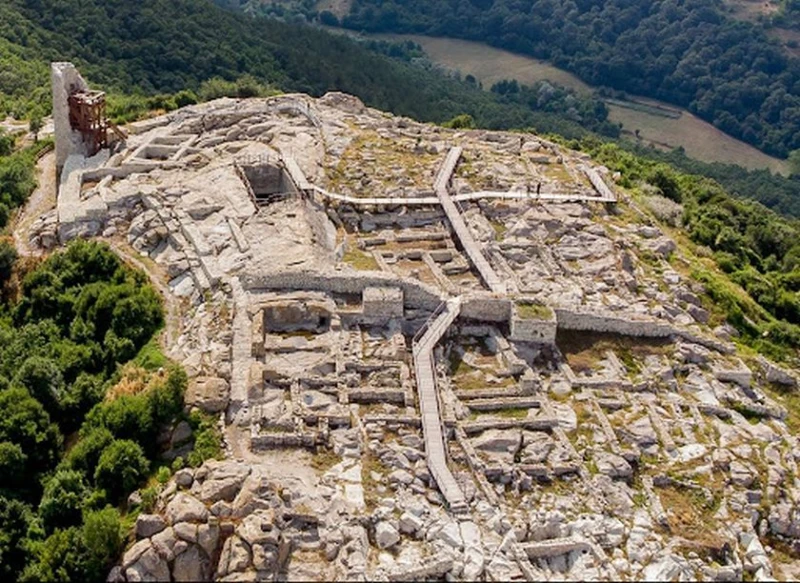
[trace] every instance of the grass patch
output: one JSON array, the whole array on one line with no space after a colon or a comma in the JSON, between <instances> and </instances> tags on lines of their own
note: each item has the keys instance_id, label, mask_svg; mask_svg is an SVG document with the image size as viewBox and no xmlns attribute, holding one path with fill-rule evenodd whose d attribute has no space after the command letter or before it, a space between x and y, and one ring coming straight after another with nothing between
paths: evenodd
<instances>
[{"instance_id":1,"label":"grass patch","mask_svg":"<svg viewBox=\"0 0 800 583\"><path fill-rule=\"evenodd\" d=\"M787 415L784 421L793 435L800 434L800 393L797 389L791 388L776 384L765 384L761 386L769 396L785 407L787 411Z\"/></svg>"},{"instance_id":2,"label":"grass patch","mask_svg":"<svg viewBox=\"0 0 800 583\"><path fill-rule=\"evenodd\" d=\"M366 452L362 457L362 483L365 505L368 512L372 512L378 505L383 495L378 492L378 487L383 485L385 475L388 474L388 469L372 452ZM381 475L379 479L373 478L372 473Z\"/></svg>"},{"instance_id":3,"label":"grass patch","mask_svg":"<svg viewBox=\"0 0 800 583\"><path fill-rule=\"evenodd\" d=\"M645 357L651 355L663 355L670 354L673 349L673 344L670 339L646 338L639 338L627 337L614 334L564 330L558 330L555 342L566 358L571 368L576 372L585 372L595 370L599 361L605 358L605 353L612 350L631 374L639 374L642 364Z\"/></svg>"},{"instance_id":4,"label":"grass patch","mask_svg":"<svg viewBox=\"0 0 800 583\"><path fill-rule=\"evenodd\" d=\"M527 408L516 408L511 407L507 408L501 409L489 412L490 415L506 419L524 419L528 417L529 409Z\"/></svg>"},{"instance_id":5,"label":"grass patch","mask_svg":"<svg viewBox=\"0 0 800 583\"><path fill-rule=\"evenodd\" d=\"M310 465L316 470L321 473L325 473L338 463L343 459L332 451L332 449L325 447L318 447L315 453L311 458Z\"/></svg>"},{"instance_id":6,"label":"grass patch","mask_svg":"<svg viewBox=\"0 0 800 583\"><path fill-rule=\"evenodd\" d=\"M550 320L553 316L552 310L547 306L531 302L520 302L516 304L516 311L519 318L529 320Z\"/></svg>"},{"instance_id":7,"label":"grass patch","mask_svg":"<svg viewBox=\"0 0 800 583\"><path fill-rule=\"evenodd\" d=\"M205 461L211 459L222 459L222 435L216 418L208 414L195 410L189 416L188 422L192 428L195 440L194 449L188 454L187 459L188 464L192 467L199 467Z\"/></svg>"},{"instance_id":8,"label":"grass patch","mask_svg":"<svg viewBox=\"0 0 800 583\"><path fill-rule=\"evenodd\" d=\"M668 517L668 527L670 531L694 543L691 547L686 548L708 558L719 558L723 550L726 541L718 535L719 527L714 515L719 505L719 498L715 497L713 502L708 501L700 491L688 488L671 486L659 489L659 497Z\"/></svg>"},{"instance_id":9,"label":"grass patch","mask_svg":"<svg viewBox=\"0 0 800 583\"><path fill-rule=\"evenodd\" d=\"M358 270L370 271L379 270L379 265L373 256L357 249L353 249L346 252L343 257L343 261Z\"/></svg>"},{"instance_id":10,"label":"grass patch","mask_svg":"<svg viewBox=\"0 0 800 583\"><path fill-rule=\"evenodd\" d=\"M169 361L162 351L157 339L157 333L149 342L142 347L137 355L133 360L134 364L148 371L155 371L161 368L165 368L169 363Z\"/></svg>"},{"instance_id":11,"label":"grass patch","mask_svg":"<svg viewBox=\"0 0 800 583\"><path fill-rule=\"evenodd\" d=\"M499 241L503 239L505 234L508 230L505 224L504 224L499 221L495 220L491 220L490 223L495 232L495 239Z\"/></svg>"}]
</instances>

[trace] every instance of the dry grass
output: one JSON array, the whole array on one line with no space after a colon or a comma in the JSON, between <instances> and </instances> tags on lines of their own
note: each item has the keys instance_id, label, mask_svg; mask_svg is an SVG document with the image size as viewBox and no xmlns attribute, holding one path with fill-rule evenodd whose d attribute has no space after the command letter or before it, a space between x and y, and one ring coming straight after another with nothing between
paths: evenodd
<instances>
[{"instance_id":1,"label":"dry grass","mask_svg":"<svg viewBox=\"0 0 800 583\"><path fill-rule=\"evenodd\" d=\"M120 374L121 378L113 387L106 392L105 400L110 402L124 395L136 395L150 390L166 381L168 374L166 370L161 370L153 372L132 363L128 363L122 367Z\"/></svg>"},{"instance_id":2,"label":"dry grass","mask_svg":"<svg viewBox=\"0 0 800 583\"><path fill-rule=\"evenodd\" d=\"M551 309L544 305L527 302L521 302L516 305L516 310L519 317L523 319L544 320L548 320L553 317L553 313Z\"/></svg>"},{"instance_id":3,"label":"dry grass","mask_svg":"<svg viewBox=\"0 0 800 583\"><path fill-rule=\"evenodd\" d=\"M607 351L612 350L630 373L637 373L645 357L649 355L659 355L672 353L673 345L669 339L658 339L625 337L613 334L578 332L560 330L557 335L556 342L559 349L566 358L571 368L576 372L582 372L595 370Z\"/></svg>"},{"instance_id":4,"label":"dry grass","mask_svg":"<svg viewBox=\"0 0 800 583\"><path fill-rule=\"evenodd\" d=\"M320 447L311 458L310 465L321 474L326 472L341 461L341 457L336 454L329 448Z\"/></svg>"},{"instance_id":5,"label":"dry grass","mask_svg":"<svg viewBox=\"0 0 800 583\"><path fill-rule=\"evenodd\" d=\"M659 497L668 517L669 531L693 543L692 550L706 556L713 556L721 551L726 542L719 534L719 526L714 517L716 503L710 503L699 491L671 486L658 490Z\"/></svg>"},{"instance_id":6,"label":"dry grass","mask_svg":"<svg viewBox=\"0 0 800 583\"><path fill-rule=\"evenodd\" d=\"M638 129L642 143L653 145L661 149L671 149L682 145L688 156L707 162L719 162L737 164L749 169L757 169L766 168L786 174L788 170L787 164L783 161L768 155L747 144L732 137L686 111L677 120L666 117L615 105L608 105L610 121L623 124L624 130L632 134ZM648 104L650 100L642 100Z\"/></svg>"}]
</instances>

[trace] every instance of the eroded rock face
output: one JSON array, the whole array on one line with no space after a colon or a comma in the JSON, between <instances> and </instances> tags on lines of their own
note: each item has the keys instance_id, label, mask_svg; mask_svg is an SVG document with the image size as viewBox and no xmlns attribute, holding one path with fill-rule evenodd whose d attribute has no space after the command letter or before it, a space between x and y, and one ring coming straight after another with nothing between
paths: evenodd
<instances>
[{"instance_id":1,"label":"eroded rock face","mask_svg":"<svg viewBox=\"0 0 800 583\"><path fill-rule=\"evenodd\" d=\"M218 413L227 409L230 389L229 384L225 379L212 377L197 377L191 380L185 396L185 400L187 404L195 406L208 413Z\"/></svg>"}]
</instances>

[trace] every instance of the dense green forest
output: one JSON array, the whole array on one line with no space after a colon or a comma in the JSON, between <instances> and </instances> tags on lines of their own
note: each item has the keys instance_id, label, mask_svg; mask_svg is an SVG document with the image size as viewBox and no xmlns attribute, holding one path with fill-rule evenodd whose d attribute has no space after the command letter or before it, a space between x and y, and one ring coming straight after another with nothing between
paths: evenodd
<instances>
[{"instance_id":1,"label":"dense green forest","mask_svg":"<svg viewBox=\"0 0 800 583\"><path fill-rule=\"evenodd\" d=\"M685 2L674 0L540 0L531 3L515 0L354 0L350 14L340 22L347 28L377 32L421 33L475 40L550 61L596 86L605 86L635 94L657 98L685 107L724 131L767 152L783 157L800 146L800 60L789 58L778 43L770 40L762 27L728 18L717 0Z\"/></svg>"},{"instance_id":2,"label":"dense green forest","mask_svg":"<svg viewBox=\"0 0 800 583\"><path fill-rule=\"evenodd\" d=\"M87 79L113 93L151 95L187 91L201 93L213 80L232 82L245 76L264 86L319 95L333 89L355 94L372 106L425 121L442 122L462 113L469 113L481 126L494 128L529 127L571 135L582 131L580 122L603 131L605 119L568 120L558 113L538 109L535 102L508 102L468 84L407 63L402 50L382 45L366 46L340 35L223 10L207 0L144 0L134 3L121 0L91 1L69 0L11 0L0 5L0 111L27 118L33 110L48 108L48 61L70 59L78 65Z\"/></svg>"},{"instance_id":3,"label":"dense green forest","mask_svg":"<svg viewBox=\"0 0 800 583\"><path fill-rule=\"evenodd\" d=\"M0 572L6 581L102 581L121 550L135 512L155 503L155 489L143 489L141 506L129 509L127 495L144 484L156 468L161 451L157 437L161 427L183 415L183 393L187 382L183 370L167 362L151 339L164 320L160 300L144 275L125 266L110 249L99 243L76 242L40 263L17 259L13 246L7 240L0 243L0 271L5 297L0 307L0 489ZM202 433L214 431L203 418L193 417L198 442ZM213 444L186 461L196 463L219 452ZM162 480L170 476L166 467L158 473Z\"/></svg>"}]
</instances>

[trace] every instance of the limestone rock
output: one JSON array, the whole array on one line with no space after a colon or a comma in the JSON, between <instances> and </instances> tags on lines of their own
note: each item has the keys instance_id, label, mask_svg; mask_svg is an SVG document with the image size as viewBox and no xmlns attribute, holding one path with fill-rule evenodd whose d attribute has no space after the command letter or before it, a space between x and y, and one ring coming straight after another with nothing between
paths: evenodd
<instances>
[{"instance_id":1,"label":"limestone rock","mask_svg":"<svg viewBox=\"0 0 800 583\"><path fill-rule=\"evenodd\" d=\"M204 581L209 579L209 567L208 560L197 546L191 545L186 551L182 553L175 559L172 571L173 580L177 582Z\"/></svg>"},{"instance_id":2,"label":"limestone rock","mask_svg":"<svg viewBox=\"0 0 800 583\"><path fill-rule=\"evenodd\" d=\"M418 516L409 512L404 512L399 519L399 527L401 532L409 535L413 535L420 531L424 524L424 521Z\"/></svg>"},{"instance_id":3,"label":"limestone rock","mask_svg":"<svg viewBox=\"0 0 800 583\"><path fill-rule=\"evenodd\" d=\"M627 479L633 476L633 470L629 463L623 458L617 455L605 452L599 452L594 458L598 471L612 478L618 478Z\"/></svg>"},{"instance_id":4,"label":"limestone rock","mask_svg":"<svg viewBox=\"0 0 800 583\"><path fill-rule=\"evenodd\" d=\"M196 377L190 381L189 385L185 394L185 402L189 405L195 406L208 413L218 413L225 410L228 406L230 389L228 382L225 379L213 377Z\"/></svg>"},{"instance_id":5,"label":"limestone rock","mask_svg":"<svg viewBox=\"0 0 800 583\"><path fill-rule=\"evenodd\" d=\"M178 493L168 504L166 510L166 516L169 523L174 524L181 522L205 522L208 516L208 510L201 502L192 496L184 493Z\"/></svg>"},{"instance_id":6,"label":"limestone rock","mask_svg":"<svg viewBox=\"0 0 800 583\"><path fill-rule=\"evenodd\" d=\"M125 575L128 581L168 581L170 578L169 566L167 560L159 554L151 544L149 540L145 539L139 543L147 543L145 549L138 558L125 568ZM128 562L124 559L123 564Z\"/></svg>"},{"instance_id":7,"label":"limestone rock","mask_svg":"<svg viewBox=\"0 0 800 583\"><path fill-rule=\"evenodd\" d=\"M160 532L166 528L166 524L163 518L159 515L147 514L140 514L137 518L135 528L137 539L148 538Z\"/></svg>"},{"instance_id":8,"label":"limestone rock","mask_svg":"<svg viewBox=\"0 0 800 583\"><path fill-rule=\"evenodd\" d=\"M400 541L400 535L395 527L388 522L382 521L376 525L375 534L375 540L379 548L384 549L390 548Z\"/></svg>"}]
</instances>

